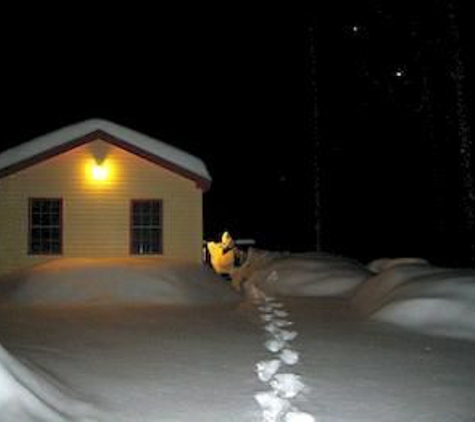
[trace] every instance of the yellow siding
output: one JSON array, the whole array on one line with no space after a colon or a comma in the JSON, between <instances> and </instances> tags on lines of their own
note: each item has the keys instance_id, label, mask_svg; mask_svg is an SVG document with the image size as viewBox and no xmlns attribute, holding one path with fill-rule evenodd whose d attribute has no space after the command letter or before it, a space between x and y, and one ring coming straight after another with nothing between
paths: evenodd
<instances>
[{"instance_id":1,"label":"yellow siding","mask_svg":"<svg viewBox=\"0 0 475 422\"><path fill-rule=\"evenodd\" d=\"M63 257L129 257L130 200L135 199L161 199L163 208L163 256L191 260L197 262L201 261L202 229L202 191L191 181L144 159L105 142L97 140L0 179L0 273L42 262L52 256L28 256L28 198L63 198ZM111 170L106 182L94 182L90 176L90 165L96 160L102 161Z\"/></svg>"}]
</instances>

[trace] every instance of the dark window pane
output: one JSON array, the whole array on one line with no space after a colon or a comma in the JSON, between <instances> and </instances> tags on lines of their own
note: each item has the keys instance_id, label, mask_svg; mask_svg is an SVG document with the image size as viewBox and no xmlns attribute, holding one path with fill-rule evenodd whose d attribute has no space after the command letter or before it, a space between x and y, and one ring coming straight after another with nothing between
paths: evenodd
<instances>
[{"instance_id":1,"label":"dark window pane","mask_svg":"<svg viewBox=\"0 0 475 422\"><path fill-rule=\"evenodd\" d=\"M32 201L31 205L31 209L33 213L39 213L41 208L41 203L38 201Z\"/></svg>"},{"instance_id":2,"label":"dark window pane","mask_svg":"<svg viewBox=\"0 0 475 422\"><path fill-rule=\"evenodd\" d=\"M159 229L161 216L160 213L160 201L137 201L132 203L132 228L131 232L132 236L131 248L133 254L146 254L161 253L161 230Z\"/></svg>"},{"instance_id":3,"label":"dark window pane","mask_svg":"<svg viewBox=\"0 0 475 422\"><path fill-rule=\"evenodd\" d=\"M40 239L40 235L41 233L40 229L35 229L37 228L33 229L32 229L31 233L31 237L32 241L36 241Z\"/></svg>"},{"instance_id":4,"label":"dark window pane","mask_svg":"<svg viewBox=\"0 0 475 422\"><path fill-rule=\"evenodd\" d=\"M51 223L51 219L50 214L43 213L42 215L41 213L40 224L40 225L45 226L50 225Z\"/></svg>"},{"instance_id":5,"label":"dark window pane","mask_svg":"<svg viewBox=\"0 0 475 422\"><path fill-rule=\"evenodd\" d=\"M141 203L141 207L142 211L144 214L148 214L150 211L150 203L145 201L144 201L142 202Z\"/></svg>"},{"instance_id":6,"label":"dark window pane","mask_svg":"<svg viewBox=\"0 0 475 422\"><path fill-rule=\"evenodd\" d=\"M144 229L143 236L143 244L147 246L147 248L149 247L151 240L151 234L149 230Z\"/></svg>"},{"instance_id":7,"label":"dark window pane","mask_svg":"<svg viewBox=\"0 0 475 422\"><path fill-rule=\"evenodd\" d=\"M151 218L150 220L150 215L149 213L145 213L143 214L142 225L145 226L149 226L150 224Z\"/></svg>"},{"instance_id":8,"label":"dark window pane","mask_svg":"<svg viewBox=\"0 0 475 422\"><path fill-rule=\"evenodd\" d=\"M53 228L52 231L52 239L59 242L60 238L60 229L58 228Z\"/></svg>"},{"instance_id":9,"label":"dark window pane","mask_svg":"<svg viewBox=\"0 0 475 422\"><path fill-rule=\"evenodd\" d=\"M40 199L40 200L30 200L30 213L31 217L30 226L30 253L35 254L57 254L61 253L61 200Z\"/></svg>"},{"instance_id":10,"label":"dark window pane","mask_svg":"<svg viewBox=\"0 0 475 422\"><path fill-rule=\"evenodd\" d=\"M50 229L46 228L42 228L41 231L41 239L44 241L50 238Z\"/></svg>"},{"instance_id":11,"label":"dark window pane","mask_svg":"<svg viewBox=\"0 0 475 422\"><path fill-rule=\"evenodd\" d=\"M159 202L155 201L152 204L152 205L151 209L154 214L160 213L159 212Z\"/></svg>"},{"instance_id":12,"label":"dark window pane","mask_svg":"<svg viewBox=\"0 0 475 422\"><path fill-rule=\"evenodd\" d=\"M50 202L48 201L41 201L41 205L40 208L42 213L49 213L50 211Z\"/></svg>"},{"instance_id":13,"label":"dark window pane","mask_svg":"<svg viewBox=\"0 0 475 422\"><path fill-rule=\"evenodd\" d=\"M160 239L158 237L154 237L151 241L151 245L152 249L155 253L160 253L161 251L160 243Z\"/></svg>"},{"instance_id":14,"label":"dark window pane","mask_svg":"<svg viewBox=\"0 0 475 422\"><path fill-rule=\"evenodd\" d=\"M54 226L59 226L60 224L60 217L59 213L52 213L50 217L50 224Z\"/></svg>"},{"instance_id":15,"label":"dark window pane","mask_svg":"<svg viewBox=\"0 0 475 422\"><path fill-rule=\"evenodd\" d=\"M151 218L151 225L155 226L159 226L160 224L160 217L159 213L154 213Z\"/></svg>"},{"instance_id":16,"label":"dark window pane","mask_svg":"<svg viewBox=\"0 0 475 422\"><path fill-rule=\"evenodd\" d=\"M142 222L141 215L137 213L136 213L132 215L133 224L134 226L141 225L141 220Z\"/></svg>"},{"instance_id":17,"label":"dark window pane","mask_svg":"<svg viewBox=\"0 0 475 422\"><path fill-rule=\"evenodd\" d=\"M41 217L42 216L38 213L33 213L31 217L32 217L32 225L40 225Z\"/></svg>"}]
</instances>

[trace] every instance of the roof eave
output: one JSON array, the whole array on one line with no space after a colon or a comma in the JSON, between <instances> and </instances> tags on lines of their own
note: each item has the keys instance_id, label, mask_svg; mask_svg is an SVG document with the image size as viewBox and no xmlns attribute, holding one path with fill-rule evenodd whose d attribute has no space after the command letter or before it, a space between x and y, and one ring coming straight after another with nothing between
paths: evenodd
<instances>
[{"instance_id":1,"label":"roof eave","mask_svg":"<svg viewBox=\"0 0 475 422\"><path fill-rule=\"evenodd\" d=\"M165 168L172 172L195 182L197 187L205 192L210 188L211 180L193 172L166 159L144 150L124 140L110 134L102 130L98 129L74 139L22 160L0 170L0 179L7 176L73 149L88 143L99 139L109 143Z\"/></svg>"}]
</instances>

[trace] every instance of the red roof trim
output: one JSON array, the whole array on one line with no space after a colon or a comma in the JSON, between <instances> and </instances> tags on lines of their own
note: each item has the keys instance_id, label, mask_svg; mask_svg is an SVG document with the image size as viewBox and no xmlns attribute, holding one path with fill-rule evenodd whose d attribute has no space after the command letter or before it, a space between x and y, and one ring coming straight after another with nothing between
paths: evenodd
<instances>
[{"instance_id":1,"label":"red roof trim","mask_svg":"<svg viewBox=\"0 0 475 422\"><path fill-rule=\"evenodd\" d=\"M172 172L194 181L198 187L204 191L209 189L211 182L207 179L163 158L153 154L101 130L97 130L90 133L43 152L5 168L0 169L0 178L2 178L48 159L66 152L72 149L96 140L100 139L147 160L167 169Z\"/></svg>"}]
</instances>

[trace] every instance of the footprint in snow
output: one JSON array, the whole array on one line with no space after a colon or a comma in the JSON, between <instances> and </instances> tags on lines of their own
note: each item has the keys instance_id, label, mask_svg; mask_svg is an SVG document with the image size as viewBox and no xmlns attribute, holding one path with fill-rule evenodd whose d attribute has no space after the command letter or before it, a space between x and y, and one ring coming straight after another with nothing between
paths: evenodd
<instances>
[{"instance_id":1,"label":"footprint in snow","mask_svg":"<svg viewBox=\"0 0 475 422\"><path fill-rule=\"evenodd\" d=\"M279 421L284 414L290 409L290 404L288 400L278 397L274 391L269 392L261 392L254 395L255 399L263 410L263 422L275 422Z\"/></svg>"},{"instance_id":2,"label":"footprint in snow","mask_svg":"<svg viewBox=\"0 0 475 422\"><path fill-rule=\"evenodd\" d=\"M273 302L275 302L277 299L275 297L267 296L264 298L264 302L268 303Z\"/></svg>"},{"instance_id":3,"label":"footprint in snow","mask_svg":"<svg viewBox=\"0 0 475 422\"><path fill-rule=\"evenodd\" d=\"M273 336L265 342L266 349L273 353L279 353L278 358L257 363L256 368L257 375L262 382L269 384L273 391L258 393L254 396L262 410L263 422L315 422L315 418L311 415L300 411L289 403L289 399L293 399L303 391L305 386L298 375L290 373L277 373L283 364L290 366L299 362L299 353L287 347L289 342L297 337L298 332L286 330L285 327L292 326L293 322L285 320L290 314L281 308L285 306L274 298L267 297L257 305L261 313L261 319L266 323L264 329ZM274 270L268 277L266 281L278 281L278 275Z\"/></svg>"},{"instance_id":4,"label":"footprint in snow","mask_svg":"<svg viewBox=\"0 0 475 422\"><path fill-rule=\"evenodd\" d=\"M276 338L281 341L291 341L295 339L298 335L298 333L299 332L280 329L281 330L276 331L275 334Z\"/></svg>"},{"instance_id":5,"label":"footprint in snow","mask_svg":"<svg viewBox=\"0 0 475 422\"><path fill-rule=\"evenodd\" d=\"M277 339L271 339L265 342L265 348L271 352L276 353L282 350L285 346L286 345L284 341Z\"/></svg>"},{"instance_id":6,"label":"footprint in snow","mask_svg":"<svg viewBox=\"0 0 475 422\"><path fill-rule=\"evenodd\" d=\"M279 278L278 273L274 270L267 276L266 281L269 282L275 282L279 280Z\"/></svg>"},{"instance_id":7,"label":"footprint in snow","mask_svg":"<svg viewBox=\"0 0 475 422\"><path fill-rule=\"evenodd\" d=\"M270 382L270 385L279 397L287 399L296 397L304 388L305 386L300 379L300 376L295 374L289 373L283 373L281 374L276 374Z\"/></svg>"},{"instance_id":8,"label":"footprint in snow","mask_svg":"<svg viewBox=\"0 0 475 422\"><path fill-rule=\"evenodd\" d=\"M287 327L293 325L293 322L285 320L276 319L271 322L274 324L278 327Z\"/></svg>"},{"instance_id":9,"label":"footprint in snow","mask_svg":"<svg viewBox=\"0 0 475 422\"><path fill-rule=\"evenodd\" d=\"M275 324L271 323L264 325L265 332L266 331L272 334L277 335L280 330Z\"/></svg>"},{"instance_id":10,"label":"footprint in snow","mask_svg":"<svg viewBox=\"0 0 475 422\"><path fill-rule=\"evenodd\" d=\"M281 361L277 359L273 359L273 360L257 362L256 367L256 371L260 380L263 382L269 382L279 369L281 365Z\"/></svg>"},{"instance_id":11,"label":"footprint in snow","mask_svg":"<svg viewBox=\"0 0 475 422\"><path fill-rule=\"evenodd\" d=\"M288 317L289 313L283 310L275 309L273 313L276 317L283 318L284 318Z\"/></svg>"},{"instance_id":12,"label":"footprint in snow","mask_svg":"<svg viewBox=\"0 0 475 422\"><path fill-rule=\"evenodd\" d=\"M284 329L280 326L277 325L272 322L270 323L269 323L264 326L264 330L268 332L278 338L284 339L289 341L295 338L297 333L293 334L288 337L286 337L290 335L285 333L292 333L289 331Z\"/></svg>"},{"instance_id":13,"label":"footprint in snow","mask_svg":"<svg viewBox=\"0 0 475 422\"><path fill-rule=\"evenodd\" d=\"M258 309L262 312L267 313L271 313L275 310L274 309L272 306L268 305L262 305L264 306L259 306Z\"/></svg>"},{"instance_id":14,"label":"footprint in snow","mask_svg":"<svg viewBox=\"0 0 475 422\"><path fill-rule=\"evenodd\" d=\"M299 362L299 353L290 349L283 349L279 355L280 360L289 366L294 365Z\"/></svg>"},{"instance_id":15,"label":"footprint in snow","mask_svg":"<svg viewBox=\"0 0 475 422\"><path fill-rule=\"evenodd\" d=\"M316 422L315 418L311 415L307 413L303 412L295 411L291 411L287 413L285 418L285 422Z\"/></svg>"},{"instance_id":16,"label":"footprint in snow","mask_svg":"<svg viewBox=\"0 0 475 422\"><path fill-rule=\"evenodd\" d=\"M261 319L266 322L270 322L271 321L275 318L273 314L269 313L266 313L261 315Z\"/></svg>"}]
</instances>

